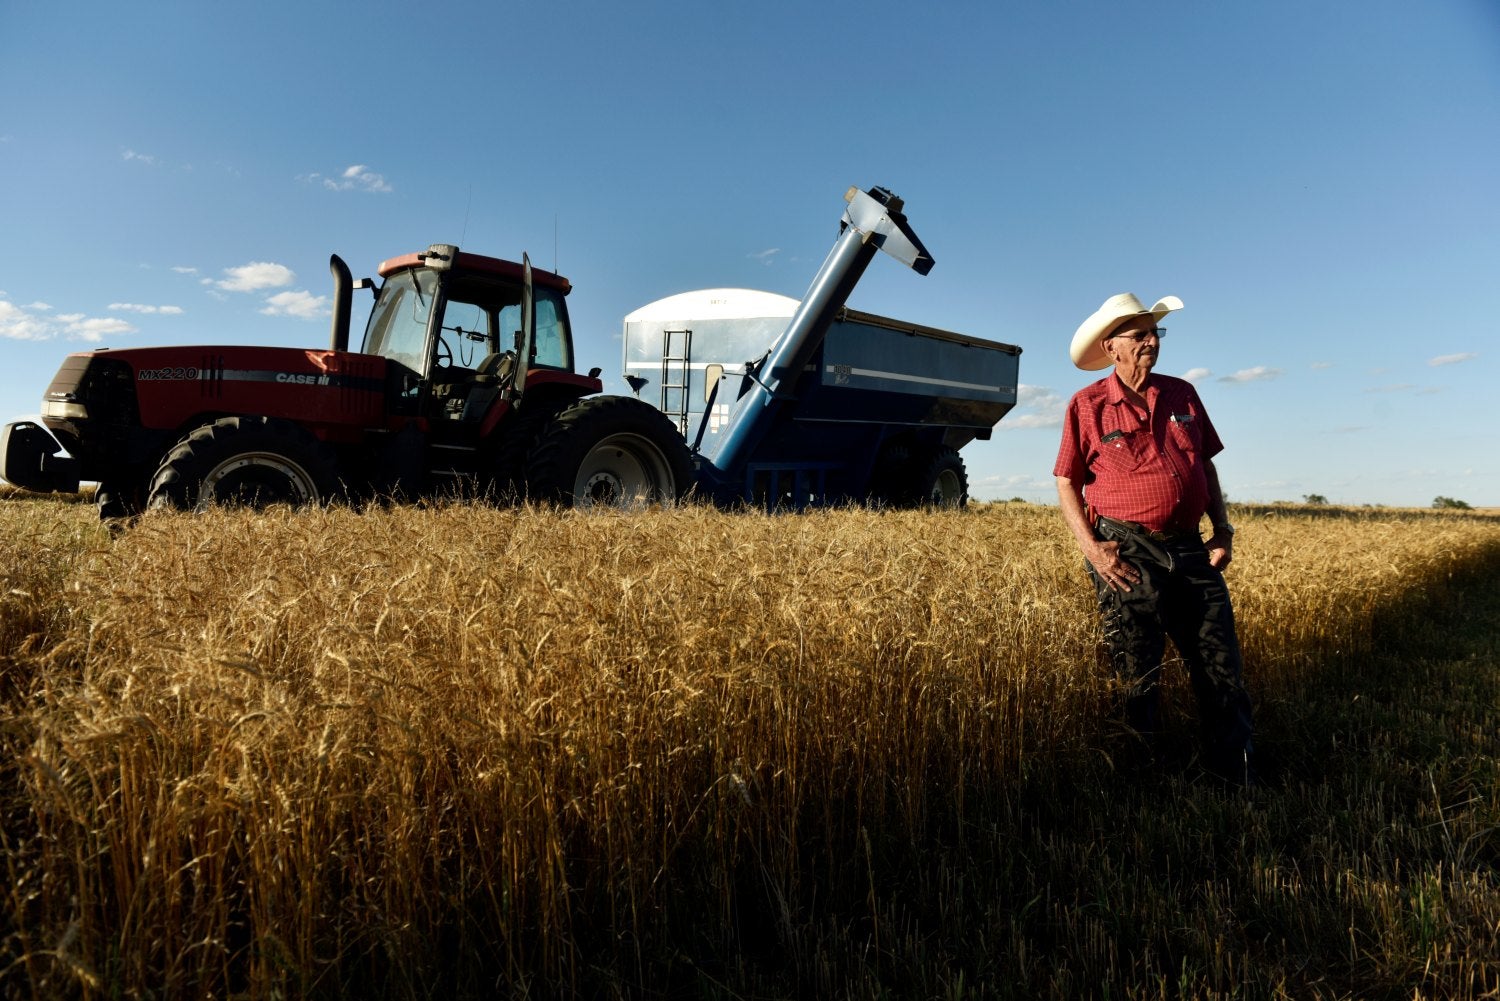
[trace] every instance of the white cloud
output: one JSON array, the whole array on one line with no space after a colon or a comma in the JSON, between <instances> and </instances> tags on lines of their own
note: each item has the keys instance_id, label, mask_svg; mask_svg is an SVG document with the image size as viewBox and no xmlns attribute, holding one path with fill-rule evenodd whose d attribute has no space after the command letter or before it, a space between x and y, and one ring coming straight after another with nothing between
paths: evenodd
<instances>
[{"instance_id":1,"label":"white cloud","mask_svg":"<svg viewBox=\"0 0 1500 1001\"><path fill-rule=\"evenodd\" d=\"M122 158L126 161L136 161L153 166L158 163L158 158L153 155L145 154L129 149L122 150Z\"/></svg>"},{"instance_id":2,"label":"white cloud","mask_svg":"<svg viewBox=\"0 0 1500 1001\"><path fill-rule=\"evenodd\" d=\"M764 265L769 266L773 263L773 258L779 253L781 248L770 248L762 251L752 253L746 256L758 260Z\"/></svg>"},{"instance_id":3,"label":"white cloud","mask_svg":"<svg viewBox=\"0 0 1500 1001\"><path fill-rule=\"evenodd\" d=\"M1211 370L1201 367L1197 367L1188 370L1182 374L1181 378L1191 383L1197 383L1212 376Z\"/></svg>"},{"instance_id":4,"label":"white cloud","mask_svg":"<svg viewBox=\"0 0 1500 1001\"><path fill-rule=\"evenodd\" d=\"M169 305L159 306L129 303L112 303L107 308L112 311L131 312L144 314L181 315L184 311L181 307Z\"/></svg>"},{"instance_id":5,"label":"white cloud","mask_svg":"<svg viewBox=\"0 0 1500 1001\"><path fill-rule=\"evenodd\" d=\"M242 266L224 269L225 279L216 281L204 280L222 290L237 292L248 292L290 285L295 279L295 273L285 266L269 262L253 262Z\"/></svg>"},{"instance_id":6,"label":"white cloud","mask_svg":"<svg viewBox=\"0 0 1500 1001\"><path fill-rule=\"evenodd\" d=\"M0 337L13 340L34 341L50 339L52 335L45 320L32 315L25 310L0 298Z\"/></svg>"},{"instance_id":7,"label":"white cloud","mask_svg":"<svg viewBox=\"0 0 1500 1001\"><path fill-rule=\"evenodd\" d=\"M370 193L388 193L394 190L382 175L370 170L366 165L358 164L347 167L338 178L325 177L316 173L307 176L307 180L320 180L325 188L336 191L358 190Z\"/></svg>"},{"instance_id":8,"label":"white cloud","mask_svg":"<svg viewBox=\"0 0 1500 1001\"><path fill-rule=\"evenodd\" d=\"M194 275L198 274L198 269L194 267L180 266L176 266L171 268L172 271L179 274L188 275Z\"/></svg>"},{"instance_id":9,"label":"white cloud","mask_svg":"<svg viewBox=\"0 0 1500 1001\"><path fill-rule=\"evenodd\" d=\"M1001 429L1020 429L1054 427L1060 426L1067 401L1048 387L1024 384L1019 384L1017 391L1017 406L1007 418L997 426Z\"/></svg>"},{"instance_id":10,"label":"white cloud","mask_svg":"<svg viewBox=\"0 0 1500 1001\"><path fill-rule=\"evenodd\" d=\"M997 426L1002 430L1014 430L1056 427L1061 426L1061 416L1056 414L1038 413L1022 413L1010 417Z\"/></svg>"},{"instance_id":11,"label":"white cloud","mask_svg":"<svg viewBox=\"0 0 1500 1001\"><path fill-rule=\"evenodd\" d=\"M1371 393L1394 393L1411 391L1417 387L1410 383L1396 383L1373 387L1368 387L1364 392Z\"/></svg>"},{"instance_id":12,"label":"white cloud","mask_svg":"<svg viewBox=\"0 0 1500 1001\"><path fill-rule=\"evenodd\" d=\"M29 304L23 308L31 311L40 312L50 312L53 308L49 303L38 301Z\"/></svg>"},{"instance_id":13,"label":"white cloud","mask_svg":"<svg viewBox=\"0 0 1500 1001\"><path fill-rule=\"evenodd\" d=\"M1477 359L1480 356L1474 352L1459 353L1437 356L1429 360L1427 364L1430 366L1435 367L1466 362Z\"/></svg>"},{"instance_id":14,"label":"white cloud","mask_svg":"<svg viewBox=\"0 0 1500 1001\"><path fill-rule=\"evenodd\" d=\"M1029 384L1018 384L1017 393L1018 406L1035 406L1060 402L1061 398L1048 387Z\"/></svg>"},{"instance_id":15,"label":"white cloud","mask_svg":"<svg viewBox=\"0 0 1500 1001\"><path fill-rule=\"evenodd\" d=\"M64 335L71 339L92 342L99 342L107 335L133 333L137 328L122 319L114 318L92 318L77 315L68 317L63 329ZM66 318L58 316L59 321Z\"/></svg>"},{"instance_id":16,"label":"white cloud","mask_svg":"<svg viewBox=\"0 0 1500 1001\"><path fill-rule=\"evenodd\" d=\"M304 290L302 291L289 291L270 296L266 299L267 306L259 311L263 314L271 316L287 316L308 319L313 319L328 315L327 296L315 296Z\"/></svg>"},{"instance_id":17,"label":"white cloud","mask_svg":"<svg viewBox=\"0 0 1500 1001\"><path fill-rule=\"evenodd\" d=\"M38 311L48 311L52 308L41 302L31 307L21 307L0 298L0 338L28 341L46 341L61 337L80 341L97 342L109 335L133 333L138 329L123 319L110 317L90 317L82 313L59 314L54 316L40 316Z\"/></svg>"},{"instance_id":18,"label":"white cloud","mask_svg":"<svg viewBox=\"0 0 1500 1001\"><path fill-rule=\"evenodd\" d=\"M982 496L995 499L1007 499L1012 496L1030 494L1044 500L1055 496L1055 480L1050 477L1043 479L1029 473L1009 474L1001 474L997 473L970 479L970 496Z\"/></svg>"},{"instance_id":19,"label":"white cloud","mask_svg":"<svg viewBox=\"0 0 1500 1001\"><path fill-rule=\"evenodd\" d=\"M1310 368L1317 370L1329 369L1333 367L1333 363L1324 361L1312 362Z\"/></svg>"},{"instance_id":20,"label":"white cloud","mask_svg":"<svg viewBox=\"0 0 1500 1001\"><path fill-rule=\"evenodd\" d=\"M1230 375L1220 377L1218 381L1222 382L1241 383L1272 380L1280 377L1284 372L1280 369L1264 366L1256 366L1251 368L1243 369Z\"/></svg>"}]
</instances>

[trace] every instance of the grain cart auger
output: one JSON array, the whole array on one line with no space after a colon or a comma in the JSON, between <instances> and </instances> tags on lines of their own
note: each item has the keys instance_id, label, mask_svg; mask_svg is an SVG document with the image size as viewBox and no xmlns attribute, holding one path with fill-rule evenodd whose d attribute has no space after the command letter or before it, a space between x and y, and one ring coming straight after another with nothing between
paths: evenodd
<instances>
[{"instance_id":1,"label":"grain cart auger","mask_svg":"<svg viewBox=\"0 0 1500 1001\"><path fill-rule=\"evenodd\" d=\"M719 501L781 507L857 502L891 506L963 506L968 494L967 472L958 450L975 439L989 439L993 426L1016 404L1019 347L851 310L845 302L879 249L925 276L934 262L906 220L901 200L879 187L866 191L850 188L837 242L801 300L745 289L714 289L683 293L645 306L624 318L624 375L638 393L655 383L657 405L691 441L698 460L699 491Z\"/></svg>"}]
</instances>

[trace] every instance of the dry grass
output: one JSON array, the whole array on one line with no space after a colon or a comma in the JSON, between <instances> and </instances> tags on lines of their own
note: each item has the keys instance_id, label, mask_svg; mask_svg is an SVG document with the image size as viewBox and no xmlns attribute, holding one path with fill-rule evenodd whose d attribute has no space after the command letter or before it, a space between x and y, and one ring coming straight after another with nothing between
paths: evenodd
<instances>
[{"instance_id":1,"label":"dry grass","mask_svg":"<svg viewBox=\"0 0 1500 1001\"><path fill-rule=\"evenodd\" d=\"M1180 767L1133 786L1113 775L1108 681L1096 668L1096 629L1079 559L1052 509L1011 504L952 514L837 512L775 518L701 510L594 516L476 507L150 517L113 541L85 507L14 501L0 506L0 664L5 705L6 995L257 996L655 994L919 996L1396 996L1473 996L1500 989L1493 687L1439 665L1453 696L1439 708L1391 697L1383 657L1433 640L1410 609L1461 599L1466 573L1500 553L1500 522L1478 517L1244 511L1232 580L1266 747L1282 778L1258 807L1193 783L1190 706L1175 688Z\"/></svg>"}]
</instances>

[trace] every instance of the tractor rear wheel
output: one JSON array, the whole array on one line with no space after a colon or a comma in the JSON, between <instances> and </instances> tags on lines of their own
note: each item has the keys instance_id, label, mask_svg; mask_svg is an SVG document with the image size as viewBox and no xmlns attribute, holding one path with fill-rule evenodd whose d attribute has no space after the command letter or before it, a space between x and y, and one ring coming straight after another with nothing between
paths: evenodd
<instances>
[{"instance_id":1,"label":"tractor rear wheel","mask_svg":"<svg viewBox=\"0 0 1500 1001\"><path fill-rule=\"evenodd\" d=\"M275 504L303 505L320 504L334 497L339 487L337 460L329 447L298 426L288 421L261 417L227 417L193 431L169 451L151 482L148 506L153 509L203 510L213 505L238 506L260 509Z\"/></svg>"},{"instance_id":2,"label":"tractor rear wheel","mask_svg":"<svg viewBox=\"0 0 1500 1001\"><path fill-rule=\"evenodd\" d=\"M656 503L671 504L684 495L693 480L692 460L684 439L670 419L650 405L632 397L602 396L586 398L561 411L540 437L527 462L526 479L532 498L577 507L633 507Z\"/></svg>"}]
</instances>

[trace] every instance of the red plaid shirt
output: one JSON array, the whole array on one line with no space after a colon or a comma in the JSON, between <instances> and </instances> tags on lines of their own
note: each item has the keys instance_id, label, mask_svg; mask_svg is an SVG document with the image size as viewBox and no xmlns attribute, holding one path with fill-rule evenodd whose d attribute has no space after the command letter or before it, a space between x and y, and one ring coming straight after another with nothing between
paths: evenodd
<instances>
[{"instance_id":1,"label":"red plaid shirt","mask_svg":"<svg viewBox=\"0 0 1500 1001\"><path fill-rule=\"evenodd\" d=\"M1117 377L1113 374L1075 393L1065 416L1061 446L1053 472L1083 486L1086 503L1093 514L1140 523L1150 530L1197 530L1208 503L1208 488L1204 462L1222 451L1222 444L1192 384L1178 378L1151 374L1144 392L1150 413L1141 413L1129 402Z\"/></svg>"}]
</instances>

